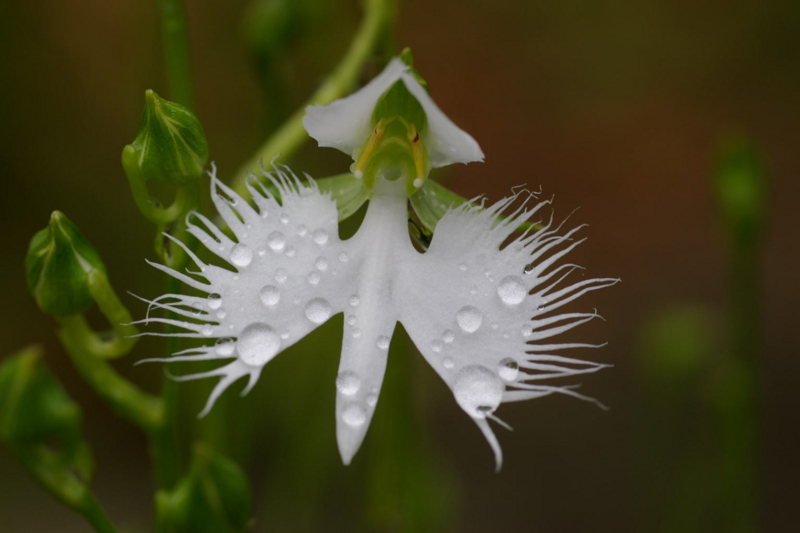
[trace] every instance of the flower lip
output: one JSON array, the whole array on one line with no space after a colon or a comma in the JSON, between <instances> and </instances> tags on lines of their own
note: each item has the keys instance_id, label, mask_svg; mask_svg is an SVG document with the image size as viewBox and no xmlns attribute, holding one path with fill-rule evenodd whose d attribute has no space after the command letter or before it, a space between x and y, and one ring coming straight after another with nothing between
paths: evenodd
<instances>
[{"instance_id":1,"label":"flower lip","mask_svg":"<svg viewBox=\"0 0 800 533\"><path fill-rule=\"evenodd\" d=\"M454 124L439 108L416 78L408 65L396 57L391 60L383 72L355 93L324 106L309 106L302 122L310 136L318 141L320 147L333 147L351 156L367 142L374 127L373 114L380 98L400 79L411 95L418 101L425 113L427 125L421 133L421 139L434 168L460 163L483 161L484 155L474 138Z\"/></svg>"}]
</instances>

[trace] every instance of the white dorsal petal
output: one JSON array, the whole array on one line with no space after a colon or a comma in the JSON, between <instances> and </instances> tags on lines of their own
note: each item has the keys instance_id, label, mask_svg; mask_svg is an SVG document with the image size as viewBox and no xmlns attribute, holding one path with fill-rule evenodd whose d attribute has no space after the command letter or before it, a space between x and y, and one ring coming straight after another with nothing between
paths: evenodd
<instances>
[{"instance_id":1,"label":"white dorsal petal","mask_svg":"<svg viewBox=\"0 0 800 533\"><path fill-rule=\"evenodd\" d=\"M456 163L470 163L484 160L484 155L476 140L470 135L454 124L438 107L427 92L410 72L405 72L402 76L403 81L410 93L418 100L426 114L427 126L423 133L422 138L433 168L441 167Z\"/></svg>"},{"instance_id":2,"label":"white dorsal petal","mask_svg":"<svg viewBox=\"0 0 800 533\"><path fill-rule=\"evenodd\" d=\"M401 79L409 91L419 102L426 114L428 124L422 134L422 140L434 168L459 163L483 161L484 155L475 139L457 126L441 111L400 58L393 58L382 73L357 92L324 106L309 106L302 123L310 136L318 141L319 146L335 148L350 155L367 142L373 126L371 121L374 110L379 99L394 83Z\"/></svg>"},{"instance_id":3,"label":"white dorsal petal","mask_svg":"<svg viewBox=\"0 0 800 533\"><path fill-rule=\"evenodd\" d=\"M378 100L401 76L408 67L398 58L393 58L383 72L358 91L350 95L323 106L309 106L303 119L303 125L310 136L318 141L320 147L332 147L350 155L367 141L372 129L371 119Z\"/></svg>"},{"instance_id":4,"label":"white dorsal petal","mask_svg":"<svg viewBox=\"0 0 800 533\"><path fill-rule=\"evenodd\" d=\"M423 355L450 387L459 406L474 419L492 447L499 469L503 454L488 421L503 401L518 401L558 393L589 400L568 387L528 383L594 372L605 366L551 353L562 349L592 346L580 344L553 344L549 339L599 315L595 312L554 315L551 309L588 291L615 283L612 279L581 280L562 289L552 285L572 269L554 263L575 241L559 238L549 224L537 231L527 231L511 240L515 229L538 214L549 202L528 205L528 200L509 213L518 196L507 198L485 209L466 204L447 213L439 222L429 249L423 254L413 249L407 228L407 199L402 181L378 181L365 219L357 234L347 242L339 239L335 201L320 192L313 180L302 183L286 169L264 175L280 190L280 202L252 180L247 184L258 208L254 208L212 176L212 197L236 238L229 239L205 217L188 217L190 232L228 264L226 268L196 261L203 281L159 265L154 265L209 295L205 298L169 294L151 301L146 322L173 324L186 330L172 335L210 339L213 343L176 354L174 361L233 360L210 372L177 376L179 380L220 377L202 414L206 414L223 391L241 377L250 377L244 393L254 385L266 363L336 313L345 312L341 360L336 385L337 442L344 464L348 464L360 447L373 416L385 372L390 339L399 320ZM150 310L174 312L179 318L152 318ZM531 256L547 250L532 263Z\"/></svg>"}]
</instances>

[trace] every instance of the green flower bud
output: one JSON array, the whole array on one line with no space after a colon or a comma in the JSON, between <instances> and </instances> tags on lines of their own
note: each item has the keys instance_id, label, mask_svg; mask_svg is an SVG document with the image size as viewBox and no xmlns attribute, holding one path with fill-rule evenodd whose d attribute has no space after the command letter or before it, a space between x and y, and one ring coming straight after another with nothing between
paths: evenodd
<instances>
[{"instance_id":1,"label":"green flower bud","mask_svg":"<svg viewBox=\"0 0 800 533\"><path fill-rule=\"evenodd\" d=\"M61 212L53 211L48 227L36 233L30 243L25 263L28 286L41 310L49 315L60 316L82 313L92 305L93 301L88 282L89 274L96 269L105 273L105 268L99 255L89 242L83 237L76 226Z\"/></svg>"},{"instance_id":2,"label":"green flower bud","mask_svg":"<svg viewBox=\"0 0 800 533\"><path fill-rule=\"evenodd\" d=\"M5 360L0 367L0 435L4 441L17 445L30 445L50 441L55 438L66 437L66 441L75 442L79 434L81 418L79 407L67 395L46 367L41 364L42 351L40 346L32 346Z\"/></svg>"},{"instance_id":3,"label":"green flower bud","mask_svg":"<svg viewBox=\"0 0 800 533\"><path fill-rule=\"evenodd\" d=\"M239 466L232 461L214 452L207 447L197 444L194 449L192 464L189 473L172 492L162 491L157 494L156 503L157 510L156 529L157 533L240 533L248 530L251 525L251 495L246 477Z\"/></svg>"},{"instance_id":4,"label":"green flower bud","mask_svg":"<svg viewBox=\"0 0 800 533\"><path fill-rule=\"evenodd\" d=\"M198 179L201 175L208 159L208 144L200 121L192 112L180 105L161 98L151 90L145 92L145 106L140 131L133 143L124 148L122 158L124 167L129 173L135 169L148 182L176 186L181 186Z\"/></svg>"}]
</instances>

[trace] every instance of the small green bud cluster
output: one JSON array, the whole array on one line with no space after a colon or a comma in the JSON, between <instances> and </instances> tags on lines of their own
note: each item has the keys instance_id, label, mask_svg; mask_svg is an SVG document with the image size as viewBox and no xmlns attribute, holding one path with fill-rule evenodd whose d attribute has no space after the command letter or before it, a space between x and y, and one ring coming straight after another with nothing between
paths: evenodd
<instances>
[{"instance_id":1,"label":"small green bud cluster","mask_svg":"<svg viewBox=\"0 0 800 533\"><path fill-rule=\"evenodd\" d=\"M127 146L123 152L123 164L128 172L135 168L146 182L173 186L182 186L197 180L202 174L208 159L208 144L200 121L191 111L180 105L161 98L152 89L145 92L145 104L140 131L132 144Z\"/></svg>"},{"instance_id":2,"label":"small green bud cluster","mask_svg":"<svg viewBox=\"0 0 800 533\"><path fill-rule=\"evenodd\" d=\"M105 274L105 268L99 254L81 234L77 227L61 212L53 211L48 227L36 233L30 243L25 263L28 286L42 311L53 316L62 316L83 313L93 304L93 298L89 285L89 278L93 271L99 271Z\"/></svg>"}]
</instances>

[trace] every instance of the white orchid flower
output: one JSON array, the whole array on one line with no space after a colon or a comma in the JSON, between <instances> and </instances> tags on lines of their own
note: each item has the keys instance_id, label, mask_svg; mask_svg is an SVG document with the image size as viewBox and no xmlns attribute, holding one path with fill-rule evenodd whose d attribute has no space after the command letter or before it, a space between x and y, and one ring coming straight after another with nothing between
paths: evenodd
<instances>
[{"instance_id":1,"label":"white orchid flower","mask_svg":"<svg viewBox=\"0 0 800 533\"><path fill-rule=\"evenodd\" d=\"M598 371L606 365L556 355L558 351L590 345L552 342L552 338L598 316L596 312L556 314L556 310L588 292L614 284L616 279L604 278L562 283L578 266L561 262L581 241L574 238L580 227L564 232L552 219L514 235L517 229L539 217L550 204L517 194L488 207L467 203L445 211L424 254L413 246L408 227L408 191L418 189L420 159L437 166L483 158L477 143L442 114L406 63L394 59L383 73L357 93L327 106L310 108L304 124L322 146L333 146L352 154L369 185L371 202L358 234L347 240L339 239L336 201L312 179L300 180L284 166L247 181L253 206L211 175L211 196L219 213L234 235L231 239L204 216L193 212L187 219L188 231L226 264L222 267L204 262L181 243L200 271L186 274L158 264L152 265L208 296L202 297L168 293L150 304L187 319L149 318L144 321L172 324L186 331L172 335L217 340L158 361L229 360L227 364L211 371L176 377L180 380L220 377L200 416L208 412L222 392L243 376L249 379L243 395L253 387L268 362L336 314L345 314L341 359L336 384L337 441L343 462L348 465L364 439L379 398L391 337L400 321L423 356L453 391L457 404L475 421L493 449L498 470L502 462L502 452L488 420L503 424L494 414L502 402L539 398L556 392L588 400L568 386L548 385L540 381ZM414 116L414 106L404 102L398 109L412 109L411 116L379 116L374 112L399 80L424 112ZM422 138L424 154L416 147L412 129ZM376 139L376 124L383 121L384 136ZM387 133L401 138L385 147Z\"/></svg>"}]
</instances>

